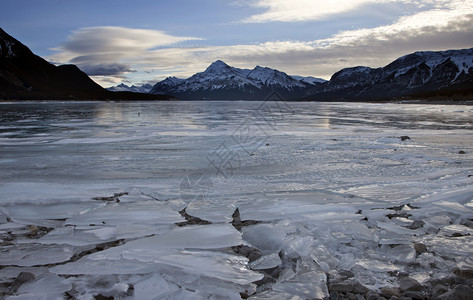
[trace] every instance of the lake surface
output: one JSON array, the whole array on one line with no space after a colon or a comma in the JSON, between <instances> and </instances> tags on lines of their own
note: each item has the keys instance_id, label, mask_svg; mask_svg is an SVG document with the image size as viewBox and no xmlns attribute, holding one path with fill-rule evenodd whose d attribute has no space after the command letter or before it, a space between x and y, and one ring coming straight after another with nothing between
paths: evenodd
<instances>
[{"instance_id":1,"label":"lake surface","mask_svg":"<svg viewBox=\"0 0 473 300\"><path fill-rule=\"evenodd\" d=\"M434 166L426 156L444 156L453 161L466 156L457 156L458 152L472 146L473 110L472 106L441 106L388 104L294 103L228 102L159 102L137 103L25 103L0 105L0 173L3 183L24 182L45 187L48 191L43 197L39 197L42 191L37 189L35 197L49 201L51 191L46 185L87 185L86 193L102 184L121 189L136 185L156 186L156 192L167 198L179 197L180 183L187 174L200 173L211 176L212 181L222 181L223 190L216 190L225 194L226 184L231 184L233 190L240 185L246 192L291 191L296 183L302 191L331 186L340 181L348 181L360 175L395 178L402 173L416 174ZM22 199L21 195L11 195L2 201L12 202ZM404 143L396 139L403 135L411 136L410 141ZM406 164L404 160L413 160L418 155L419 164Z\"/></svg>"},{"instance_id":2,"label":"lake surface","mask_svg":"<svg viewBox=\"0 0 473 300\"><path fill-rule=\"evenodd\" d=\"M215 250L243 243L256 244L263 231L278 238L258 247L266 255L271 266L280 264L272 255L281 250L298 252L300 257L318 257L319 264L311 272L328 273L348 253L355 269L360 267L367 276L356 276L362 283L373 288L382 286L388 279L378 273L388 270L406 270L407 265L393 266L390 259L381 259L377 266L369 265L366 254L380 251L387 257L395 255L412 260L412 240L431 232L427 229L414 235L402 231L417 217L440 230L451 223L473 218L473 132L473 106L402 104L247 102L196 101L192 102L156 102L0 103L0 203L5 218L0 230L4 237L14 227L18 232L13 244L4 242L2 265L2 278L10 278L25 266L53 281L66 274L104 276L112 274L141 274L139 278L111 279L115 284L142 285L144 294L150 282L161 282L178 294L191 290L198 291L193 282L184 280L181 272L203 279L207 285L201 292L208 296L217 290L207 278L218 277L221 287L232 287L225 296L253 287L261 272L244 260L228 263L237 256ZM408 219L384 220L375 211L408 204L423 208ZM188 214L212 222L212 227L194 226L195 233L182 233L174 224L185 220L178 212L184 208ZM125 244L81 258L79 268L69 257L89 246L118 240L124 240ZM458 246L456 263L444 263L446 269L473 264L463 247L473 242L467 238L436 251L441 252ZM241 233L228 224L237 207L242 220L264 221L268 228L249 227ZM55 229L32 243L25 243L23 235L31 224ZM297 295L294 286L279 280L267 290L257 290L257 294L275 292ZM171 238L152 242L159 246L149 249L149 237L173 236L173 232L190 241L185 247ZM411 270L421 282L428 271L431 277L440 276L443 270ZM93 198L111 196L122 192L119 203L104 203ZM409 245L393 254L378 245ZM301 271L294 266L292 281L304 284ZM162 250L175 256L166 260L150 260L151 255L162 256ZM152 262L163 269L155 274L141 264ZM326 294L322 285L300 297ZM84 283L61 277L66 288ZM72 225L83 235L75 239L69 229ZM195 251L191 258L180 265L175 262L190 257L182 251ZM359 241L360 231L362 243L343 246L353 240ZM450 219L439 222L437 216L444 214ZM35 267L61 263L48 269ZM211 245L203 245L198 241L209 239ZM328 243L322 251L320 240ZM113 265L100 265L110 259ZM198 267L204 260L208 267Z\"/></svg>"}]
</instances>

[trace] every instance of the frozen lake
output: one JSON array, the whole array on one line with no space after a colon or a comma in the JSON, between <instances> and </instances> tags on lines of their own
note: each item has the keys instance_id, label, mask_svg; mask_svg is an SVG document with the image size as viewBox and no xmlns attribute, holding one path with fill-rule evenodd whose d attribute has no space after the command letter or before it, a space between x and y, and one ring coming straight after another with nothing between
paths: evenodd
<instances>
[{"instance_id":1,"label":"frozen lake","mask_svg":"<svg viewBox=\"0 0 473 300\"><path fill-rule=\"evenodd\" d=\"M65 294L80 299L91 299L99 294L124 299L190 299L216 297L239 299L243 295L258 299L322 298L328 296L329 280L350 272L349 278L378 293L382 287L398 285L399 274L405 274L423 284L434 278L445 277L456 269L473 270L473 106L401 104L244 102L198 102L81 103L0 103L0 282L6 286L23 271L35 276L13 291L11 287L4 295L43 295L45 299L63 298ZM240 245L247 245L259 258L249 258L235 250ZM188 215L209 221L186 225L184 209ZM235 227L234 212L238 208L241 220L254 220Z\"/></svg>"}]
</instances>

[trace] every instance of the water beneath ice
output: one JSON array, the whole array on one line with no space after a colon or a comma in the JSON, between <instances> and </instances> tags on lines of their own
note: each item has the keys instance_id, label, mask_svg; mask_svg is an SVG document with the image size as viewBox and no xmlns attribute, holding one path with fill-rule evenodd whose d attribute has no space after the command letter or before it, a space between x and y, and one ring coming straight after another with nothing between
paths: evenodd
<instances>
[{"instance_id":1,"label":"water beneath ice","mask_svg":"<svg viewBox=\"0 0 473 300\"><path fill-rule=\"evenodd\" d=\"M420 281L445 275L456 268L473 269L473 184L473 120L473 106L402 104L243 102L197 102L57 103L0 103L0 266L0 283L12 281L21 271L33 272L36 278L20 287L14 294L26 297L35 294L50 300L67 292L78 299L90 299L99 294L125 299L187 299L218 297L240 300L240 292L256 298L321 298L327 296L327 273L333 278L338 271L349 271L364 285L374 289L395 283L391 272L407 272ZM230 246L246 245L260 249L263 256L252 262L232 251ZM179 227L175 224L186 221L179 211L186 207L187 214L213 223ZM238 230L229 223L237 207L242 220L262 221ZM275 268L281 271L270 283L256 285L266 271ZM416 254L415 243L423 243L428 251ZM37 291L55 281L55 289ZM48 228L43 234L35 234L34 229Z\"/></svg>"}]
</instances>

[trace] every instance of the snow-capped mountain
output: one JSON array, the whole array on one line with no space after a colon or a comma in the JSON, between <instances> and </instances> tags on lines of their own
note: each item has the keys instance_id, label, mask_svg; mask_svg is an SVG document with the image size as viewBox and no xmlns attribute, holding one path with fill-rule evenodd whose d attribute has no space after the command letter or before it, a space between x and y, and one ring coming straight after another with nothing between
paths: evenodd
<instances>
[{"instance_id":1,"label":"snow-capped mountain","mask_svg":"<svg viewBox=\"0 0 473 300\"><path fill-rule=\"evenodd\" d=\"M170 88L175 87L180 84L183 83L184 79L182 79L172 76L173 77L168 77L164 80L160 82L163 87Z\"/></svg>"},{"instance_id":2,"label":"snow-capped mountain","mask_svg":"<svg viewBox=\"0 0 473 300\"><path fill-rule=\"evenodd\" d=\"M153 86L150 84L146 84L139 86L134 85L130 86L126 85L122 83L116 86L111 87L107 88L107 90L115 92L120 92L125 91L139 93L149 93Z\"/></svg>"},{"instance_id":3,"label":"snow-capped mountain","mask_svg":"<svg viewBox=\"0 0 473 300\"><path fill-rule=\"evenodd\" d=\"M473 48L469 49L441 51L435 52L431 51L417 52L401 57L384 67L379 68L359 67L347 68L335 73L329 81L312 90L312 99L323 100L366 100L420 95L420 96L450 93L471 93L473 89Z\"/></svg>"},{"instance_id":4,"label":"snow-capped mountain","mask_svg":"<svg viewBox=\"0 0 473 300\"><path fill-rule=\"evenodd\" d=\"M301 88L305 88L306 85L296 80L292 77L287 75L287 74L271 68L256 66L247 76L247 77L255 80L267 86L271 86L283 88L290 90Z\"/></svg>"},{"instance_id":5,"label":"snow-capped mountain","mask_svg":"<svg viewBox=\"0 0 473 300\"><path fill-rule=\"evenodd\" d=\"M150 92L157 94L169 94L181 99L186 99L239 100L262 100L276 90L282 97L299 97L308 96L305 93L309 87L315 87L313 83L298 80L290 76L285 73L274 69L258 66L251 70L247 69L241 69L230 66L219 60L210 65L204 72L198 73L187 79L179 79L174 77L170 77L156 84Z\"/></svg>"}]
</instances>

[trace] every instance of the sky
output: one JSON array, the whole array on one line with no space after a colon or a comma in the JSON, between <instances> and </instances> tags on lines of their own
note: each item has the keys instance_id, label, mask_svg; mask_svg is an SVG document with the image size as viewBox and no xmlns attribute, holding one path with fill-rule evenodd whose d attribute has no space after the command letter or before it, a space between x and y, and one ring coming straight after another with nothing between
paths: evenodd
<instances>
[{"instance_id":1,"label":"sky","mask_svg":"<svg viewBox=\"0 0 473 300\"><path fill-rule=\"evenodd\" d=\"M473 48L473 0L420 0L416 1L394 0L151 0L0 0L0 27L27 46L36 54L55 64L75 64L100 84L106 87L124 83L129 85L149 83L153 84L170 76L185 78L202 71L213 62L220 59L232 66L243 68L253 68L257 65L274 68L292 75L312 76L327 79L342 68L358 66L381 67L399 57L416 51Z\"/></svg>"}]
</instances>

